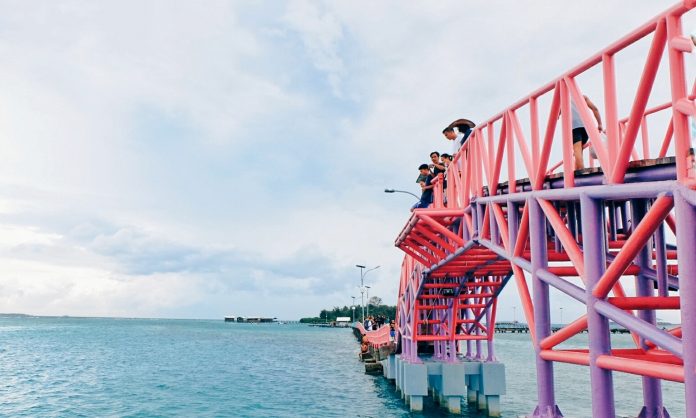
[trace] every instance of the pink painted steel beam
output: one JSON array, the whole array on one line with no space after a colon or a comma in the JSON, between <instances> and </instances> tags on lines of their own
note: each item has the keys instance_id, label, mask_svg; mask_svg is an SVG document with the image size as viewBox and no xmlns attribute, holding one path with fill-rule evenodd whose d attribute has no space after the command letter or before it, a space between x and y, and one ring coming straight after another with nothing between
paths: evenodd
<instances>
[{"instance_id":1,"label":"pink painted steel beam","mask_svg":"<svg viewBox=\"0 0 696 418\"><path fill-rule=\"evenodd\" d=\"M625 270L645 244L647 240L655 231L669 213L673 206L673 198L670 196L662 196L656 200L651 208L644 218L635 229L629 238L621 251L607 269L604 274L595 287L592 293L595 297L602 298L606 297L610 290L619 279Z\"/></svg>"}]
</instances>

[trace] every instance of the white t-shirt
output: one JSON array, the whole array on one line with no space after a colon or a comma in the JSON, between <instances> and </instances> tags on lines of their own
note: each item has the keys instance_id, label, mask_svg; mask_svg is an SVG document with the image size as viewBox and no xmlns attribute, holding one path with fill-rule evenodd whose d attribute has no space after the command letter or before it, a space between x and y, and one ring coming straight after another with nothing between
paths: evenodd
<instances>
[{"instance_id":1,"label":"white t-shirt","mask_svg":"<svg viewBox=\"0 0 696 418\"><path fill-rule=\"evenodd\" d=\"M453 156L457 153L462 144L462 139L463 141L464 134L463 134L457 130L456 129L457 134L456 138L453 140L452 155Z\"/></svg>"}]
</instances>

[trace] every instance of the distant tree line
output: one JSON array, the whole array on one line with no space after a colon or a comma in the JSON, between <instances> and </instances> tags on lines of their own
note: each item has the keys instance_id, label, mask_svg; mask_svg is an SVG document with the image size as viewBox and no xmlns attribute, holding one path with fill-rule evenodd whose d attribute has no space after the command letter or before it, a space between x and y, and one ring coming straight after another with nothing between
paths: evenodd
<instances>
[{"instance_id":1,"label":"distant tree line","mask_svg":"<svg viewBox=\"0 0 696 418\"><path fill-rule=\"evenodd\" d=\"M337 307L337 306L330 310L324 309L320 311L319 316L302 318L300 320L301 323L322 323L335 321L337 317L353 317L353 311L350 306ZM381 304L382 300L378 297L371 297L369 301L369 314L372 316L383 315L389 320L394 319L396 315L396 306L390 306ZM355 319L359 322L362 318L362 311L361 306L357 305L355 308ZM367 316L367 305L365 311Z\"/></svg>"}]
</instances>

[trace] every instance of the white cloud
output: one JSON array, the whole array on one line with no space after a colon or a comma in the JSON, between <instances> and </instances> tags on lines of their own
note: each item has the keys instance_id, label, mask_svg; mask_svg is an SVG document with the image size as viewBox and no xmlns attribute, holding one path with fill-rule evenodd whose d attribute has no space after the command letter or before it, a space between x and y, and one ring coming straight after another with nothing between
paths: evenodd
<instances>
[{"instance_id":1,"label":"white cloud","mask_svg":"<svg viewBox=\"0 0 696 418\"><path fill-rule=\"evenodd\" d=\"M287 23L289 28L299 33L309 58L317 69L326 73L327 80L332 89L333 94L340 98L343 97L341 80L345 73L344 63L339 51L339 45L344 37L341 23L334 14L325 10L320 3L303 0L294 0L289 3L283 20Z\"/></svg>"},{"instance_id":2,"label":"white cloud","mask_svg":"<svg viewBox=\"0 0 696 418\"><path fill-rule=\"evenodd\" d=\"M0 285L7 296L1 310L59 314L202 316L217 317L227 313L262 314L265 309L289 317L311 315L327 305L347 304L359 278L354 263L383 265L369 276L375 293L390 303L396 296L401 255L392 242L408 217L409 198L381 193L385 186L417 191L414 168L434 149L449 150L439 131L455 117L486 118L670 5L665 2L594 2L459 3L343 2L289 1L281 11L276 3L210 2L204 7L185 2L9 3L0 6L0 52L2 56L0 100L0 226Z\"/></svg>"}]
</instances>

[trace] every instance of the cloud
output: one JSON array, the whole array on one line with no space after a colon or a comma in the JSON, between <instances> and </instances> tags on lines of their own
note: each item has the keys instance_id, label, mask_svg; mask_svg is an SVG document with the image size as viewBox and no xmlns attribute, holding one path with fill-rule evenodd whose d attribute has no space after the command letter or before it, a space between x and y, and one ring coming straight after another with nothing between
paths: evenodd
<instances>
[{"instance_id":1,"label":"cloud","mask_svg":"<svg viewBox=\"0 0 696 418\"><path fill-rule=\"evenodd\" d=\"M320 3L312 2L305 0L296 0L289 3L282 21L287 23L289 29L297 32L300 36L306 53L316 69L326 74L327 80L335 96L343 98L341 80L345 73L344 61L340 54L340 44L344 37L343 29L340 21Z\"/></svg>"},{"instance_id":2,"label":"cloud","mask_svg":"<svg viewBox=\"0 0 696 418\"><path fill-rule=\"evenodd\" d=\"M49 313L216 317L229 313L246 314L313 315L324 307L349 303L359 279L354 264L383 265L368 277L374 292L388 302L395 300L402 255L392 244L408 216L409 196L382 194L386 186L417 192L414 169L433 151L450 149L439 133L443 125L460 116L485 119L671 5L659 2L597 1L579 3L534 1L521 4L498 1L474 4L451 1L433 4L391 2L257 2L249 3L214 1L202 7L182 1L128 2L10 2L0 5L0 50L2 54L0 108L0 277L5 309Z\"/></svg>"}]
</instances>

